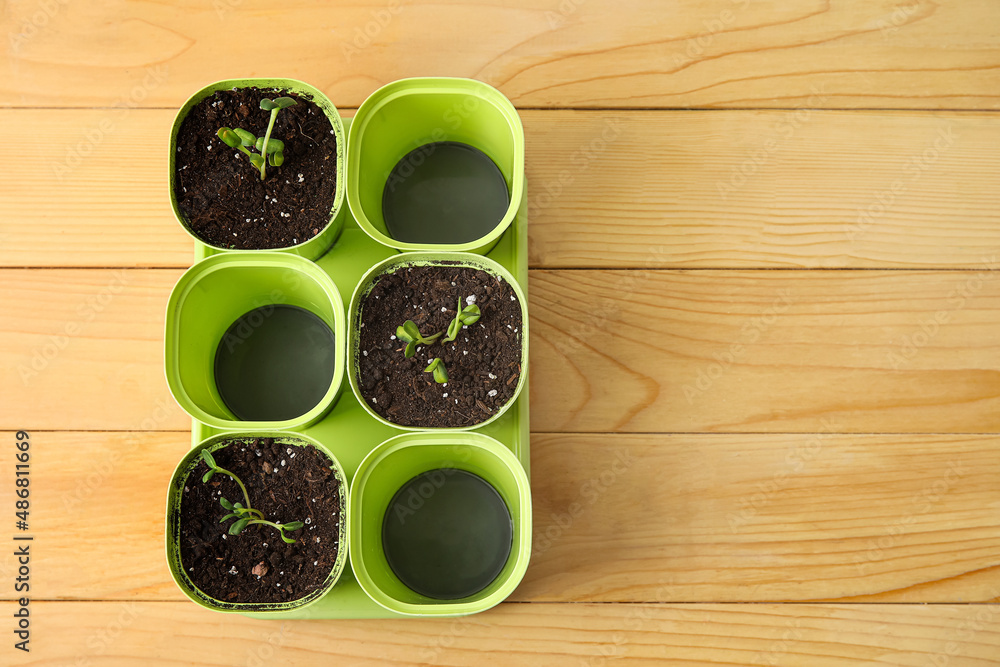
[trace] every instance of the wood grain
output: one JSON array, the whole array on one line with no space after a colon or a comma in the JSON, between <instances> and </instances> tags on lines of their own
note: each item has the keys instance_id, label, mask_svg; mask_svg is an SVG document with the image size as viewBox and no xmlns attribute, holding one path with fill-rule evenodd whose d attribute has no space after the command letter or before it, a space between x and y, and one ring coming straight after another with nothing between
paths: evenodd
<instances>
[{"instance_id":1,"label":"wood grain","mask_svg":"<svg viewBox=\"0 0 1000 667\"><path fill-rule=\"evenodd\" d=\"M705 432L992 432L1000 428L1000 373L995 363L1000 301L1000 273L992 270L939 272L858 271L534 271L531 276L532 428L537 431Z\"/></svg>"},{"instance_id":2,"label":"wood grain","mask_svg":"<svg viewBox=\"0 0 1000 667\"><path fill-rule=\"evenodd\" d=\"M178 408L167 389L163 367L164 312L169 293L181 270L108 269L104 270L14 270L0 274L0 314L0 382L1 428L73 430L139 430L190 429L190 419Z\"/></svg>"},{"instance_id":3,"label":"wood grain","mask_svg":"<svg viewBox=\"0 0 1000 667\"><path fill-rule=\"evenodd\" d=\"M864 662L921 667L928 665L994 666L1000 645L1000 609L997 605L917 606L883 605L605 605L505 604L491 611L465 619L414 619L383 621L310 621L269 622L203 611L188 603L120 602L57 602L36 604L34 651L12 663L46 667L68 664L141 664L153 667L179 664L212 667L219 664L299 666L338 664L414 664L461 665L487 661L501 665L555 665L660 664L734 666L779 664L793 666L855 665Z\"/></svg>"},{"instance_id":4,"label":"wood grain","mask_svg":"<svg viewBox=\"0 0 1000 667\"><path fill-rule=\"evenodd\" d=\"M512 600L526 602L775 602L783 601L1000 602L999 438L995 436L681 435L533 434L532 451L534 537L531 566ZM187 432L32 432L35 504L30 526L38 537L32 593L35 599L184 600L169 576L163 557L163 514L168 477L191 443ZM0 576L12 579L17 560L10 553L0 556ZM14 488L8 472L3 473L4 488Z\"/></svg>"},{"instance_id":5,"label":"wood grain","mask_svg":"<svg viewBox=\"0 0 1000 667\"><path fill-rule=\"evenodd\" d=\"M324 6L302 0L278 4L254 0L130 4L125 11L120 2L42 3L35 0L10 0L0 23L0 32L10 35L0 91L0 106L99 106L114 104L177 107L200 85L232 76L283 75L311 82L343 106L356 106L378 86L401 77L439 75L475 77L497 86L520 107L680 107L997 108L1000 104L1000 10L995 3L878 0L859 4L813 0L792 4L746 0L602 1L448 3L446 10L434 3L373 0ZM264 49L246 35L295 34L296 49Z\"/></svg>"},{"instance_id":6,"label":"wood grain","mask_svg":"<svg viewBox=\"0 0 1000 667\"><path fill-rule=\"evenodd\" d=\"M547 432L799 432L980 433L1000 430L1000 371L996 363L1000 334L1000 271L559 271L530 272L532 429ZM0 311L6 315L0 324L0 428L186 430L190 424L168 395L162 368L164 307L179 269L36 270L0 270Z\"/></svg>"},{"instance_id":7,"label":"wood grain","mask_svg":"<svg viewBox=\"0 0 1000 667\"><path fill-rule=\"evenodd\" d=\"M530 264L544 268L975 268L1000 250L1000 160L994 147L1000 144L1000 123L994 113L922 114L909 112L731 111L620 112L523 111L528 153ZM165 143L173 110L4 110L0 119L11 131L8 144L18 160L0 162L0 266L189 266L193 244L174 219L167 200Z\"/></svg>"}]
</instances>

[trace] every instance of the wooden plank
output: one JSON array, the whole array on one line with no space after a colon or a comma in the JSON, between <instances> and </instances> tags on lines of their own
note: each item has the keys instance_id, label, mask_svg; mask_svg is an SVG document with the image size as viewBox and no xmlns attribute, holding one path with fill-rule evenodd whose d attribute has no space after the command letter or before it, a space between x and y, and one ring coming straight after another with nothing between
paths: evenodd
<instances>
[{"instance_id":1,"label":"wooden plank","mask_svg":"<svg viewBox=\"0 0 1000 667\"><path fill-rule=\"evenodd\" d=\"M34 603L32 653L13 657L14 663L45 667L68 664L141 664L153 667L179 664L210 667L220 664L303 666L337 663L467 665L483 661L503 665L604 665L619 661L631 664L732 665L847 666L867 662L918 667L955 664L971 667L995 665L1000 643L1000 609L995 605L924 606L908 605L612 605L504 604L489 612L461 619L416 619L369 621L303 621L270 622L208 612L188 603L118 602Z\"/></svg>"},{"instance_id":2,"label":"wooden plank","mask_svg":"<svg viewBox=\"0 0 1000 667\"><path fill-rule=\"evenodd\" d=\"M544 432L891 432L976 433L1000 430L1000 374L997 367L1000 323L1000 271L559 271L531 272L532 428ZM163 309L180 270L11 270L1 270L0 329L0 428L187 430L188 422L168 395L162 371Z\"/></svg>"},{"instance_id":3,"label":"wooden plank","mask_svg":"<svg viewBox=\"0 0 1000 667\"><path fill-rule=\"evenodd\" d=\"M775 602L779 601L1000 602L1000 489L995 482L1000 472L998 436L678 435L534 434L532 445L534 537L531 566L512 600L538 602ZM163 560L163 507L169 476L191 443L186 432L32 432L32 485L35 501L29 525L38 547L31 593L40 599L183 600ZM0 557L0 575L12 581L17 564L11 552ZM3 473L4 488L13 488L12 471Z\"/></svg>"},{"instance_id":4,"label":"wooden plank","mask_svg":"<svg viewBox=\"0 0 1000 667\"><path fill-rule=\"evenodd\" d=\"M626 112L523 111L528 150L530 263L541 268L975 268L1000 249L1000 159L993 148L1000 143L1000 123L994 114L975 113L843 112L798 111ZM5 110L0 118L11 130L7 143L18 159L0 164L0 266L189 266L193 246L170 212L165 184L166 142L173 110Z\"/></svg>"},{"instance_id":5,"label":"wooden plank","mask_svg":"<svg viewBox=\"0 0 1000 667\"><path fill-rule=\"evenodd\" d=\"M995 436L884 436L819 434L809 435L679 435L533 434L532 446L534 513L533 561L516 598L535 601L756 602L829 600L915 602L1000 601L1000 519L997 515L1000 440Z\"/></svg>"},{"instance_id":6,"label":"wooden plank","mask_svg":"<svg viewBox=\"0 0 1000 667\"><path fill-rule=\"evenodd\" d=\"M532 428L537 431L705 432L992 432L1000 428L1000 378L995 347L1000 319L1000 272L985 270L949 272L845 271L533 271L531 278Z\"/></svg>"},{"instance_id":7,"label":"wooden plank","mask_svg":"<svg viewBox=\"0 0 1000 667\"><path fill-rule=\"evenodd\" d=\"M3 106L108 106L115 104L176 107L201 84L228 77L278 74L312 82L340 105L356 106L378 86L396 79L427 74L476 77L501 88L517 105L531 107L760 107L997 108L1000 104L1000 36L995 29L1000 13L995 3L873 1L847 4L813 1L792 4L746 0L609 1L448 3L446 15L435 3L374 0L323 6L306 1L220 0L216 2L134 3L124 12L118 2L59 3L10 0L0 25L8 40L0 97ZM295 49L264 49L246 35L295 34ZM441 22L448 24L450 40L439 39Z\"/></svg>"},{"instance_id":8,"label":"wooden plank","mask_svg":"<svg viewBox=\"0 0 1000 667\"><path fill-rule=\"evenodd\" d=\"M102 270L11 270L0 273L0 314L0 403L3 407L0 428L107 430L143 430L190 429L190 419L180 410L168 392L163 369L164 312L170 290L182 272L178 270L110 269Z\"/></svg>"}]
</instances>

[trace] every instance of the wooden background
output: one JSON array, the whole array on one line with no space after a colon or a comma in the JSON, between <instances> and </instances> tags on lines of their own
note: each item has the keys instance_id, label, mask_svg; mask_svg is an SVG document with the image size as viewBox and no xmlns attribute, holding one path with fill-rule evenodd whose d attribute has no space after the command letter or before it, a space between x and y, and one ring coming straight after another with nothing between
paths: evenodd
<instances>
[{"instance_id":1,"label":"wooden background","mask_svg":"<svg viewBox=\"0 0 1000 667\"><path fill-rule=\"evenodd\" d=\"M13 535L13 429L32 434L32 652L12 649L13 548L0 547L1 664L61 665L566 664L836 665L1000 665L1000 71L1000 4L991 0L577 0L416 3L219 0L197 2L10 0L0 3L0 30L7 38L0 66L0 409L0 503ZM192 244L171 216L166 189L166 136L175 110L191 92L216 79L266 74L303 79L325 91L347 116L375 88L399 77L426 75L473 76L500 88L520 109L527 137L531 247L532 461L536 552L522 586L496 610L460 620L262 622L213 614L188 603L171 582L163 557L162 520L167 475L189 442L188 422L169 396L161 370L163 313L170 287L192 259Z\"/></svg>"}]
</instances>

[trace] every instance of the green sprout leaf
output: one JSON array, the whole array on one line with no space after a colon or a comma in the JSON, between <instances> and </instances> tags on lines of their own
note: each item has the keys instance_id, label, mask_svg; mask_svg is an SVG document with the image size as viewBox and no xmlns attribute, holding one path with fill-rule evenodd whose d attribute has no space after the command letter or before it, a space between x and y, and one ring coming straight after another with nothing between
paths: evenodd
<instances>
[{"instance_id":1,"label":"green sprout leaf","mask_svg":"<svg viewBox=\"0 0 1000 667\"><path fill-rule=\"evenodd\" d=\"M203 449L201 452L201 457L208 467L214 470L218 467L214 458L210 451L207 449Z\"/></svg>"},{"instance_id":2,"label":"green sprout leaf","mask_svg":"<svg viewBox=\"0 0 1000 667\"><path fill-rule=\"evenodd\" d=\"M254 134L246 130L237 127L233 132L239 137L242 145L247 147L252 146L256 143L257 139Z\"/></svg>"},{"instance_id":3,"label":"green sprout leaf","mask_svg":"<svg viewBox=\"0 0 1000 667\"><path fill-rule=\"evenodd\" d=\"M461 309L461 296L458 299L458 304L456 310L456 316L449 324L447 331L447 335L443 340L443 342L453 342L457 337L462 324L461 317L462 312Z\"/></svg>"},{"instance_id":4,"label":"green sprout leaf","mask_svg":"<svg viewBox=\"0 0 1000 667\"><path fill-rule=\"evenodd\" d=\"M461 327L470 325L476 322L480 317L480 311L478 306L474 304L470 304L463 309L461 305L461 297L459 297L456 311L456 315L449 325L448 330L448 334L443 342L450 342L456 340Z\"/></svg>"},{"instance_id":5,"label":"green sprout leaf","mask_svg":"<svg viewBox=\"0 0 1000 667\"><path fill-rule=\"evenodd\" d=\"M424 372L431 372L435 382L441 384L448 382L449 379L445 365L440 358L435 358L424 370Z\"/></svg>"},{"instance_id":6,"label":"green sprout leaf","mask_svg":"<svg viewBox=\"0 0 1000 667\"><path fill-rule=\"evenodd\" d=\"M205 448L200 454L201 458L211 468L203 477L203 482L208 482L215 473L228 476L233 479L242 491L246 506L239 502L232 503L224 497L220 497L219 502L224 509L231 511L220 519L219 524L234 518L238 519L229 528L228 532L232 535L239 535L250 524L265 524L277 529L285 542L294 543L294 540L288 540L284 535L284 530L296 530L305 525L299 521L290 522L283 525L265 520L264 514L251 506L246 487L240 479L233 473L217 465L214 456Z\"/></svg>"},{"instance_id":7,"label":"green sprout leaf","mask_svg":"<svg viewBox=\"0 0 1000 667\"><path fill-rule=\"evenodd\" d=\"M293 539L288 537L282 532L280 535L281 539L286 543L291 544L293 544L297 541Z\"/></svg>"},{"instance_id":8,"label":"green sprout leaf","mask_svg":"<svg viewBox=\"0 0 1000 667\"><path fill-rule=\"evenodd\" d=\"M234 131L227 127L223 127L218 130L217 135L225 144L232 148L237 148L242 144L239 136Z\"/></svg>"},{"instance_id":9,"label":"green sprout leaf","mask_svg":"<svg viewBox=\"0 0 1000 667\"><path fill-rule=\"evenodd\" d=\"M415 355L416 341L409 341L406 345L404 352L404 358L411 358Z\"/></svg>"},{"instance_id":10,"label":"green sprout leaf","mask_svg":"<svg viewBox=\"0 0 1000 667\"><path fill-rule=\"evenodd\" d=\"M268 125L264 136L259 138L252 133L242 128L231 129L227 127L220 128L217 133L220 139L229 146L237 149L246 154L252 165L259 171L261 180L265 180L266 172L266 166L278 167L282 165L284 160L284 143L276 138L272 140L271 135L279 110L298 104L292 97L282 97L274 100L266 99L261 100L260 108L270 112ZM255 148L259 153L251 153L250 147Z\"/></svg>"},{"instance_id":11,"label":"green sprout leaf","mask_svg":"<svg viewBox=\"0 0 1000 667\"><path fill-rule=\"evenodd\" d=\"M402 328L404 335L403 339L407 341L418 341L422 339L417 325L411 320L406 320L402 326Z\"/></svg>"},{"instance_id":12,"label":"green sprout leaf","mask_svg":"<svg viewBox=\"0 0 1000 667\"><path fill-rule=\"evenodd\" d=\"M463 325L470 325L479 320L481 315L479 307L472 303L464 308L460 316Z\"/></svg>"},{"instance_id":13,"label":"green sprout leaf","mask_svg":"<svg viewBox=\"0 0 1000 667\"><path fill-rule=\"evenodd\" d=\"M280 140L276 139L270 139L267 145L267 149L266 153L270 154L283 151L284 147L284 143ZM264 138L261 137L256 139L254 145L255 149L263 154L266 152L262 150Z\"/></svg>"},{"instance_id":14,"label":"green sprout leaf","mask_svg":"<svg viewBox=\"0 0 1000 667\"><path fill-rule=\"evenodd\" d=\"M243 531L250 521L250 518L241 518L235 522L231 525L228 531L230 535L239 535Z\"/></svg>"}]
</instances>

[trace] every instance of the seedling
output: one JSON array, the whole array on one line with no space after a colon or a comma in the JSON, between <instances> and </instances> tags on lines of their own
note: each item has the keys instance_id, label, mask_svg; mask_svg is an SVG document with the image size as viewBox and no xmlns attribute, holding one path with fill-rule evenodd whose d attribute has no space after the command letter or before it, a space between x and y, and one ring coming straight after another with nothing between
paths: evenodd
<instances>
[{"instance_id":1,"label":"seedling","mask_svg":"<svg viewBox=\"0 0 1000 667\"><path fill-rule=\"evenodd\" d=\"M480 310L478 306L474 304L467 305L463 310L461 303L461 297L459 297L455 317L451 322L447 330L447 335L442 342L450 342L455 341L462 326L470 325L476 322L480 317Z\"/></svg>"},{"instance_id":2,"label":"seedling","mask_svg":"<svg viewBox=\"0 0 1000 667\"><path fill-rule=\"evenodd\" d=\"M431 372L436 383L441 384L448 382L449 379L445 365L441 358L435 358L424 370L424 372Z\"/></svg>"},{"instance_id":3,"label":"seedling","mask_svg":"<svg viewBox=\"0 0 1000 667\"><path fill-rule=\"evenodd\" d=\"M231 512L220 520L220 524L232 518L238 519L229 528L229 535L239 535L247 526L255 524L262 524L270 526L278 530L281 538L285 543L291 544L297 542L286 535L286 531L293 531L303 528L304 523L300 521L295 521L282 524L265 520L262 511L252 508L246 488L240 479L232 472L218 466L212 454L206 449L201 451L201 457L209 469L202 478L203 483L208 483L216 473L227 475L237 483L242 491L246 504L232 503L225 498L220 498L221 507Z\"/></svg>"},{"instance_id":4,"label":"seedling","mask_svg":"<svg viewBox=\"0 0 1000 667\"><path fill-rule=\"evenodd\" d=\"M273 100L264 98L260 103L260 108L270 112L270 118L265 135L258 138L248 131L240 128L232 129L224 126L218 130L217 135L225 144L246 154L251 164L259 170L261 180L265 179L266 164L277 167L282 165L284 158L283 154L284 146L282 140L270 138L277 115L280 110L298 104L292 97L281 97ZM250 147L254 147L259 153L251 152Z\"/></svg>"},{"instance_id":5,"label":"seedling","mask_svg":"<svg viewBox=\"0 0 1000 667\"><path fill-rule=\"evenodd\" d=\"M406 320L403 325L397 327L396 335L398 339L406 343L403 355L407 358L412 358L415 353L416 344L430 345L445 332L439 332L428 337L425 337L421 335L417 326L412 320Z\"/></svg>"}]
</instances>

